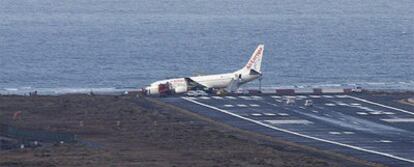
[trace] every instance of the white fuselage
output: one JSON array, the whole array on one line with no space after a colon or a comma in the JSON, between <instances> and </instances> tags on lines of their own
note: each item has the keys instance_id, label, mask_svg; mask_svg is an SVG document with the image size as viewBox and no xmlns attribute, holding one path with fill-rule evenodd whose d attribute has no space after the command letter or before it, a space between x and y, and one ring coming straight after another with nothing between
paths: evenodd
<instances>
[{"instance_id":1,"label":"white fuselage","mask_svg":"<svg viewBox=\"0 0 414 167\"><path fill-rule=\"evenodd\" d=\"M190 90L198 89L202 88L213 89L219 89L228 88L233 90L233 88L237 88L241 85L256 79L261 76L261 71L260 69L263 55L264 45L259 45L256 49L247 63L243 68L234 72L230 73L217 74L213 75L199 76L163 80L152 83L151 85L145 88L146 94L159 94L166 91L171 91L175 93L184 93Z\"/></svg>"},{"instance_id":2,"label":"white fuselage","mask_svg":"<svg viewBox=\"0 0 414 167\"><path fill-rule=\"evenodd\" d=\"M240 70L233 73L230 73L218 74L201 76L189 77L190 79L207 88L211 88L220 89L226 88L230 85L233 80L239 79L239 85L241 85L256 79L260 77L260 75L250 75L242 70ZM170 79L158 81L153 83L148 87L146 89L151 92L155 93L157 88L158 90L158 85L163 84L169 83L170 84L172 89L176 90L177 93L182 93L188 91L188 86L186 81L185 78L173 78L175 79Z\"/></svg>"}]
</instances>

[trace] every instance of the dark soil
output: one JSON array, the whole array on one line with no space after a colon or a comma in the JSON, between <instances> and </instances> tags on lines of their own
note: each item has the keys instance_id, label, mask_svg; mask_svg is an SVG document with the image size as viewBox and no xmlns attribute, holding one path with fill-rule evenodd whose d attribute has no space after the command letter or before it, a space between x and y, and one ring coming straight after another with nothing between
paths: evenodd
<instances>
[{"instance_id":1,"label":"dark soil","mask_svg":"<svg viewBox=\"0 0 414 167\"><path fill-rule=\"evenodd\" d=\"M235 129L181 109L161 103L154 99L139 98L131 96L98 96L76 95L64 95L62 96L35 96L31 97L17 96L0 96L0 122L22 128L60 132L68 132L76 134L80 142L73 144L56 145L18 150L6 150L0 151L0 166L10 166L14 167L33 166L51 167L58 166L75 166L80 167L103 166L237 166L290 166L294 167L335 166L375 166L369 163L341 155L302 146L260 135ZM13 114L19 111L23 114L17 120L13 120Z\"/></svg>"}]
</instances>

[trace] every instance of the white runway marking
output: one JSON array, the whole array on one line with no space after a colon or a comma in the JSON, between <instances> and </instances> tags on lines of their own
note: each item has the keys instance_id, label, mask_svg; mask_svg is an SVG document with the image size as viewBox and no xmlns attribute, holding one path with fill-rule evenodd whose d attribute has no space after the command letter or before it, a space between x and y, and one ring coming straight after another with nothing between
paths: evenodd
<instances>
[{"instance_id":1,"label":"white runway marking","mask_svg":"<svg viewBox=\"0 0 414 167\"><path fill-rule=\"evenodd\" d=\"M414 122L414 118L395 118L391 119L382 119L380 120L388 122L393 123L410 123Z\"/></svg>"},{"instance_id":2,"label":"white runway marking","mask_svg":"<svg viewBox=\"0 0 414 167\"><path fill-rule=\"evenodd\" d=\"M352 106L360 106L362 104L356 103L351 103Z\"/></svg>"},{"instance_id":3,"label":"white runway marking","mask_svg":"<svg viewBox=\"0 0 414 167\"><path fill-rule=\"evenodd\" d=\"M223 97L217 96L212 96L212 98L216 99L220 99L218 100L223 99Z\"/></svg>"},{"instance_id":4,"label":"white runway marking","mask_svg":"<svg viewBox=\"0 0 414 167\"><path fill-rule=\"evenodd\" d=\"M329 134L336 135L340 135L342 133L340 132L329 132Z\"/></svg>"},{"instance_id":5,"label":"white runway marking","mask_svg":"<svg viewBox=\"0 0 414 167\"><path fill-rule=\"evenodd\" d=\"M294 135L309 139L316 140L316 141L328 143L345 147L360 151L383 156L399 160L412 163L414 164L414 160L398 156L383 152L373 150L360 147L348 144L338 142L330 140L320 138L307 135L296 132L281 128L269 125L260 121L241 116L226 110L220 109L216 107L205 104L185 97L180 97L183 99L190 102L221 112L241 119L257 124L264 127Z\"/></svg>"},{"instance_id":6,"label":"white runway marking","mask_svg":"<svg viewBox=\"0 0 414 167\"><path fill-rule=\"evenodd\" d=\"M370 112L370 114L375 115L383 115L383 112L379 111L373 111L375 112Z\"/></svg>"},{"instance_id":7,"label":"white runway marking","mask_svg":"<svg viewBox=\"0 0 414 167\"><path fill-rule=\"evenodd\" d=\"M332 131L334 132L329 132L329 134L336 135L340 135L342 134L347 135L351 135L356 133L347 131L342 132L338 132Z\"/></svg>"},{"instance_id":8,"label":"white runway marking","mask_svg":"<svg viewBox=\"0 0 414 167\"><path fill-rule=\"evenodd\" d=\"M392 141L388 140L380 140L376 142L385 143L392 143Z\"/></svg>"},{"instance_id":9,"label":"white runway marking","mask_svg":"<svg viewBox=\"0 0 414 167\"><path fill-rule=\"evenodd\" d=\"M243 104L239 104L236 106L241 107L247 107L247 105Z\"/></svg>"},{"instance_id":10,"label":"white runway marking","mask_svg":"<svg viewBox=\"0 0 414 167\"><path fill-rule=\"evenodd\" d=\"M346 131L342 133L349 135L356 134L354 132L353 132Z\"/></svg>"},{"instance_id":11,"label":"white runway marking","mask_svg":"<svg viewBox=\"0 0 414 167\"><path fill-rule=\"evenodd\" d=\"M278 96L270 96L275 99L280 99L282 97Z\"/></svg>"},{"instance_id":12,"label":"white runway marking","mask_svg":"<svg viewBox=\"0 0 414 167\"><path fill-rule=\"evenodd\" d=\"M368 115L368 113L364 112L357 112L358 115Z\"/></svg>"},{"instance_id":13,"label":"white runway marking","mask_svg":"<svg viewBox=\"0 0 414 167\"><path fill-rule=\"evenodd\" d=\"M295 99L297 97L295 96L283 96L283 98L288 99Z\"/></svg>"},{"instance_id":14,"label":"white runway marking","mask_svg":"<svg viewBox=\"0 0 414 167\"><path fill-rule=\"evenodd\" d=\"M348 104L341 102L337 102L337 105L344 106L348 106Z\"/></svg>"},{"instance_id":15,"label":"white runway marking","mask_svg":"<svg viewBox=\"0 0 414 167\"><path fill-rule=\"evenodd\" d=\"M317 95L310 95L311 98L321 98L321 96Z\"/></svg>"},{"instance_id":16,"label":"white runway marking","mask_svg":"<svg viewBox=\"0 0 414 167\"><path fill-rule=\"evenodd\" d=\"M264 115L269 116L275 116L277 114L271 113L264 113Z\"/></svg>"},{"instance_id":17,"label":"white runway marking","mask_svg":"<svg viewBox=\"0 0 414 167\"><path fill-rule=\"evenodd\" d=\"M414 115L414 113L409 111L393 107L388 106L374 102L360 98L352 96L347 96L349 97L356 100L367 103L379 106L390 109L398 111L412 115Z\"/></svg>"},{"instance_id":18,"label":"white runway marking","mask_svg":"<svg viewBox=\"0 0 414 167\"><path fill-rule=\"evenodd\" d=\"M260 105L256 104L250 104L251 107L260 107Z\"/></svg>"},{"instance_id":19,"label":"white runway marking","mask_svg":"<svg viewBox=\"0 0 414 167\"><path fill-rule=\"evenodd\" d=\"M324 98L333 98L333 96L329 95L323 95Z\"/></svg>"},{"instance_id":20,"label":"white runway marking","mask_svg":"<svg viewBox=\"0 0 414 167\"><path fill-rule=\"evenodd\" d=\"M336 104L332 103L325 103L326 106L336 106Z\"/></svg>"},{"instance_id":21,"label":"white runway marking","mask_svg":"<svg viewBox=\"0 0 414 167\"><path fill-rule=\"evenodd\" d=\"M263 98L259 96L250 96L255 100L262 100Z\"/></svg>"},{"instance_id":22,"label":"white runway marking","mask_svg":"<svg viewBox=\"0 0 414 167\"><path fill-rule=\"evenodd\" d=\"M396 113L390 112L382 112L386 115L394 115Z\"/></svg>"},{"instance_id":23,"label":"white runway marking","mask_svg":"<svg viewBox=\"0 0 414 167\"><path fill-rule=\"evenodd\" d=\"M347 96L345 95L336 95L337 98L347 98Z\"/></svg>"},{"instance_id":24,"label":"white runway marking","mask_svg":"<svg viewBox=\"0 0 414 167\"><path fill-rule=\"evenodd\" d=\"M225 98L234 100L238 98L231 96L225 96Z\"/></svg>"},{"instance_id":25,"label":"white runway marking","mask_svg":"<svg viewBox=\"0 0 414 167\"><path fill-rule=\"evenodd\" d=\"M264 120L264 122L272 124L310 124L313 123L307 120Z\"/></svg>"},{"instance_id":26,"label":"white runway marking","mask_svg":"<svg viewBox=\"0 0 414 167\"><path fill-rule=\"evenodd\" d=\"M283 116L289 116L289 114L285 113L278 113L278 115Z\"/></svg>"},{"instance_id":27,"label":"white runway marking","mask_svg":"<svg viewBox=\"0 0 414 167\"><path fill-rule=\"evenodd\" d=\"M306 99L307 97L308 96L300 95L296 97L298 97L298 98L302 99Z\"/></svg>"},{"instance_id":28,"label":"white runway marking","mask_svg":"<svg viewBox=\"0 0 414 167\"><path fill-rule=\"evenodd\" d=\"M254 116L262 116L262 114L258 113L254 113L250 115Z\"/></svg>"},{"instance_id":29,"label":"white runway marking","mask_svg":"<svg viewBox=\"0 0 414 167\"><path fill-rule=\"evenodd\" d=\"M229 104L227 104L223 106L227 107L233 107L233 105Z\"/></svg>"}]
</instances>

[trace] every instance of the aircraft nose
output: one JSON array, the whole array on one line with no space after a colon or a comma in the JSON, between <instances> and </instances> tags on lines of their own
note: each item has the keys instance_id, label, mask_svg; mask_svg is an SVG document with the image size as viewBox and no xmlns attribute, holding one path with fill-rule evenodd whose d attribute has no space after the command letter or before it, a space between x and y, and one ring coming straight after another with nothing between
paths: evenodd
<instances>
[{"instance_id":1,"label":"aircraft nose","mask_svg":"<svg viewBox=\"0 0 414 167\"><path fill-rule=\"evenodd\" d=\"M144 92L143 93L148 95L150 90L150 87L149 86L144 88L143 89Z\"/></svg>"}]
</instances>

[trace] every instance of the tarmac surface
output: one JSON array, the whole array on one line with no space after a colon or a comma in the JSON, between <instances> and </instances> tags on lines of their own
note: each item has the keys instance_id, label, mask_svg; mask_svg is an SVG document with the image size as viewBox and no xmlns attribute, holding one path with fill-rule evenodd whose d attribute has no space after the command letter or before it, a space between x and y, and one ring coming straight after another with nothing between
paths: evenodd
<instances>
[{"instance_id":1,"label":"tarmac surface","mask_svg":"<svg viewBox=\"0 0 414 167\"><path fill-rule=\"evenodd\" d=\"M252 131L285 140L347 155L366 160L391 166L414 166L414 106L402 104L398 102L402 97L398 95L380 95L358 94L356 95L307 95L285 96L270 95L252 96L237 96L171 97L161 99L163 101L211 118L241 129ZM314 106L305 106L305 100L312 100ZM285 99L295 99L293 104L287 104Z\"/></svg>"}]
</instances>

